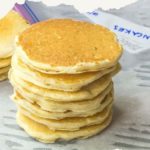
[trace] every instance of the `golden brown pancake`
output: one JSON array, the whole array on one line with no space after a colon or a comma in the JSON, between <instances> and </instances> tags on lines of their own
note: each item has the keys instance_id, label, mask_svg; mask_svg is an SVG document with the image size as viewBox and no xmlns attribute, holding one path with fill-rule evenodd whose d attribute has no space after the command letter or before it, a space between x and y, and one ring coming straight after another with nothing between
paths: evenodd
<instances>
[{"instance_id":1,"label":"golden brown pancake","mask_svg":"<svg viewBox=\"0 0 150 150\"><path fill-rule=\"evenodd\" d=\"M107 97L113 97L113 92L112 85L110 85L110 86L96 97L92 99L88 100L69 102L64 102L51 100L47 100L43 97L42 96L38 96L35 99L32 93L24 89L16 89L18 90L14 92L14 97L19 96L21 96L23 100L24 99L34 104L38 104L41 108L42 109L46 111L59 112L65 112L69 111L76 112L84 112L99 108L103 103L103 102L106 98Z\"/></svg>"},{"instance_id":2,"label":"golden brown pancake","mask_svg":"<svg viewBox=\"0 0 150 150\"><path fill-rule=\"evenodd\" d=\"M118 64L115 66L104 70L93 72L89 72L78 74L46 74L33 69L23 62L22 62L21 58L17 58L19 57L15 55L12 59L12 67L15 73L18 76L25 79L34 84L40 86L44 88L60 90L65 91L77 91L81 89L82 87L87 85L102 77L107 74L115 74L119 69L119 64Z\"/></svg>"},{"instance_id":3,"label":"golden brown pancake","mask_svg":"<svg viewBox=\"0 0 150 150\"><path fill-rule=\"evenodd\" d=\"M17 53L21 56L26 63L35 69L41 71L41 72L58 74L61 73L79 73L93 71L97 71L106 68L114 66L116 64L122 53L122 48L118 42L114 33L102 26L86 22L72 20L70 19L52 19L35 24L30 28L25 31L19 36L18 41Z\"/></svg>"},{"instance_id":4,"label":"golden brown pancake","mask_svg":"<svg viewBox=\"0 0 150 150\"><path fill-rule=\"evenodd\" d=\"M24 108L19 106L17 110L23 114L36 122L40 123L48 127L49 129L54 130L60 130L73 131L78 130L83 127L93 125L99 124L103 122L106 118L108 118L112 110L112 104L110 104L102 111L92 116L86 117L81 117L65 118L60 120L48 119L40 117L37 115L32 113Z\"/></svg>"},{"instance_id":5,"label":"golden brown pancake","mask_svg":"<svg viewBox=\"0 0 150 150\"><path fill-rule=\"evenodd\" d=\"M97 134L106 128L110 123L112 119L112 114L110 114L108 118L106 118L104 122L100 124L81 128L80 130L74 131L65 131L55 130L57 131L51 130L46 126L42 124L36 122L19 112L17 114L17 122L19 125L21 127L31 136L38 140L39 141L46 143L53 143L57 140L66 140L66 141L78 138L87 138L96 134Z\"/></svg>"},{"instance_id":6,"label":"golden brown pancake","mask_svg":"<svg viewBox=\"0 0 150 150\"><path fill-rule=\"evenodd\" d=\"M30 89L30 90L35 98L35 100L37 96L41 96L45 99L47 99L57 101L80 101L84 100L91 99L97 96L105 90L112 82L109 75L107 75L84 87L78 91L73 92L69 92L57 90L50 89L44 88L41 87L31 83L31 82L26 81L26 79L21 79L16 73L15 75L12 69L9 73L9 78L11 83L14 87L15 89L19 89L23 88L26 89Z\"/></svg>"},{"instance_id":7,"label":"golden brown pancake","mask_svg":"<svg viewBox=\"0 0 150 150\"><path fill-rule=\"evenodd\" d=\"M80 117L86 117L94 115L104 110L108 105L112 104L113 100L113 97L109 95L109 96L106 97L98 108L91 110L83 112L76 112L70 111L62 112L48 111L43 110L38 104L34 103L32 103L28 101L20 95L13 95L12 97L13 101L17 104L18 107L22 107L27 110L33 114L38 116L42 118L44 118L58 120L65 118Z\"/></svg>"}]
</instances>

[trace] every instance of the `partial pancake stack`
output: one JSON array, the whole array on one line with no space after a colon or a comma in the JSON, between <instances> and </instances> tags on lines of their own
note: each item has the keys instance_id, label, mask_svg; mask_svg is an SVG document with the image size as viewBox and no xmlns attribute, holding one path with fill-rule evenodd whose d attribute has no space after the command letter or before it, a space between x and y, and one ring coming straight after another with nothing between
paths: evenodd
<instances>
[{"instance_id":1,"label":"partial pancake stack","mask_svg":"<svg viewBox=\"0 0 150 150\"><path fill-rule=\"evenodd\" d=\"M18 38L16 51L12 59L12 68L9 74L10 81L14 88L14 93L12 97L18 108L17 117L17 121L20 127L21 127L30 135L41 142L48 143L52 143L58 140L71 140L77 138L87 138L100 132L110 124L112 117L112 108L114 96L112 77L120 68L118 61L122 53L122 48L117 41L115 34L102 26L96 25L90 23L77 21L69 19L54 19L35 24L21 34Z\"/></svg>"},{"instance_id":2,"label":"partial pancake stack","mask_svg":"<svg viewBox=\"0 0 150 150\"><path fill-rule=\"evenodd\" d=\"M7 79L8 75L7 75L9 70L11 61L11 57L14 51L15 47L15 36L19 34L29 26L25 20L15 12L14 11L10 11L5 17L0 20L0 81Z\"/></svg>"},{"instance_id":3,"label":"partial pancake stack","mask_svg":"<svg viewBox=\"0 0 150 150\"><path fill-rule=\"evenodd\" d=\"M9 68L10 70L10 64L11 60L9 56L8 58L0 58L0 81L2 81L6 79L7 79Z\"/></svg>"}]
</instances>

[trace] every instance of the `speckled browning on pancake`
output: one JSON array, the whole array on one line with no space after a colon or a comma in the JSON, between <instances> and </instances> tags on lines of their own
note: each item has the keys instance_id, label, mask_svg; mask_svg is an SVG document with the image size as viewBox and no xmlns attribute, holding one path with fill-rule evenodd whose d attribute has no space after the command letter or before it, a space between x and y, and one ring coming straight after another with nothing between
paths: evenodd
<instances>
[{"instance_id":1,"label":"speckled browning on pancake","mask_svg":"<svg viewBox=\"0 0 150 150\"><path fill-rule=\"evenodd\" d=\"M75 66L80 64L84 66L84 63L94 63L96 67L99 63L104 62L107 64L114 64L119 58L122 52L122 48L117 41L115 36L112 32L105 28L101 26L85 22L70 20L72 19L55 19L53 20L49 20L42 22L36 24L22 33L18 40L19 45L20 45L28 58L32 61L52 66L53 67L57 67L62 66L66 67Z\"/></svg>"}]
</instances>

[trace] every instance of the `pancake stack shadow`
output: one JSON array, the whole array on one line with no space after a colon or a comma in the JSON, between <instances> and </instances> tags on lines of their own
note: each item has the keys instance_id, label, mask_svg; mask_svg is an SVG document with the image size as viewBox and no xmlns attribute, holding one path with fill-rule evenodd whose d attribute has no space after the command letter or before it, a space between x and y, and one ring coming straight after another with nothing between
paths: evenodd
<instances>
[{"instance_id":1,"label":"pancake stack shadow","mask_svg":"<svg viewBox=\"0 0 150 150\"><path fill-rule=\"evenodd\" d=\"M14 11L10 11L6 16L1 19L0 20L0 81L2 81L8 78L8 72L10 68L11 62L11 57L15 48L14 49L15 41L15 36L19 34L29 26L25 20L18 14Z\"/></svg>"},{"instance_id":2,"label":"pancake stack shadow","mask_svg":"<svg viewBox=\"0 0 150 150\"><path fill-rule=\"evenodd\" d=\"M12 68L9 73L10 81L14 88L14 93L12 97L18 108L17 117L17 121L20 127L21 127L30 135L41 142L48 143L52 143L58 140L71 140L77 138L87 138L100 132L110 124L112 117L112 110L114 95L112 76L116 74L120 69L118 61L122 52L122 48L115 39L115 35L107 29L100 26L84 22L75 21L68 19L58 19L54 20L50 20L36 24L22 33L18 39L16 51L12 59ZM92 47L96 42L88 35L92 35L92 33L96 34L99 43L101 44L97 45L96 52L90 52L86 46L89 40ZM76 36L81 38L75 40ZM81 50L83 49L87 48L87 51ZM101 60L104 56L105 61ZM59 29L64 26L63 30ZM106 55L109 51L111 54ZM78 31L78 35L74 34ZM85 31L81 30L84 27ZM99 48L99 45L104 48ZM90 46L89 49L93 49Z\"/></svg>"}]
</instances>

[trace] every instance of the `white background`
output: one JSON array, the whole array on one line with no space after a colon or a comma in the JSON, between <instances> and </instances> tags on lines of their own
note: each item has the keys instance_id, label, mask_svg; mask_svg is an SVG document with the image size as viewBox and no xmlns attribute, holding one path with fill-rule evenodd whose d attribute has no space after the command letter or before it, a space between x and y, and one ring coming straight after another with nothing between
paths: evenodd
<instances>
[{"instance_id":1,"label":"white background","mask_svg":"<svg viewBox=\"0 0 150 150\"><path fill-rule=\"evenodd\" d=\"M31 0L34 1L41 1L50 6L50 5L53 6L57 5L61 3L67 4L70 5L74 5L79 11L84 12L86 11L95 9L99 7L106 10L106 9L115 8L119 8L134 2L138 0ZM0 18L4 16L9 10L11 10L16 2L21 3L25 2L23 1L25 0L0 0Z\"/></svg>"}]
</instances>

